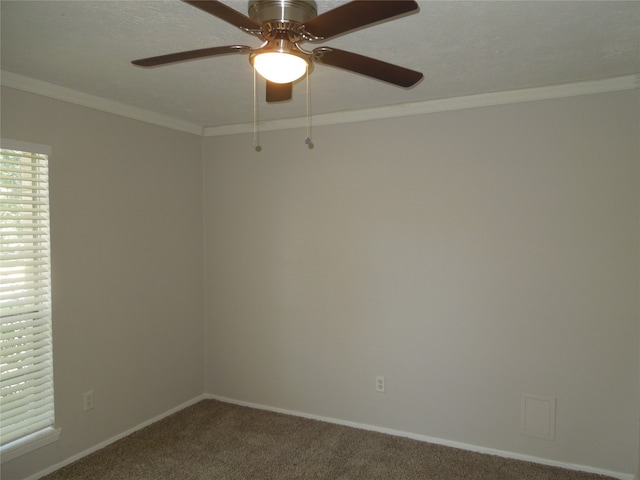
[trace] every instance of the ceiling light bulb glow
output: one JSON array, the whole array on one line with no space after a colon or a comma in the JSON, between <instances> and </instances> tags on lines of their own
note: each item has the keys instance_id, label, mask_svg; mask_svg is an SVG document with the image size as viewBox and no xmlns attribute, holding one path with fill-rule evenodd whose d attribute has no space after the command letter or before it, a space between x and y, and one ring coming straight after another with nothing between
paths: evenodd
<instances>
[{"instance_id":1,"label":"ceiling light bulb glow","mask_svg":"<svg viewBox=\"0 0 640 480\"><path fill-rule=\"evenodd\" d=\"M275 52L267 52L256 55L253 59L253 65L257 72L268 81L281 84L290 83L302 77L307 72L307 61L303 58L299 56L287 53Z\"/></svg>"}]
</instances>

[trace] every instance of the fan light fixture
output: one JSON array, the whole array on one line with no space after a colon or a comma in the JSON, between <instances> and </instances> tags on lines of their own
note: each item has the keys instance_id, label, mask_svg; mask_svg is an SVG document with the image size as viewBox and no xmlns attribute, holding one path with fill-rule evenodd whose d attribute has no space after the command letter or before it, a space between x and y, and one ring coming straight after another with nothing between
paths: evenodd
<instances>
[{"instance_id":1,"label":"fan light fixture","mask_svg":"<svg viewBox=\"0 0 640 480\"><path fill-rule=\"evenodd\" d=\"M309 66L308 54L299 48L295 43L291 41L286 31L275 32L265 45L251 54L250 61L254 68L262 77L271 82L279 84L286 84L291 83L299 79L306 74Z\"/></svg>"},{"instance_id":2,"label":"fan light fixture","mask_svg":"<svg viewBox=\"0 0 640 480\"><path fill-rule=\"evenodd\" d=\"M253 66L260 75L269 81L280 84L290 83L295 81L302 77L307 71L308 63L300 56L288 53L280 52L266 52L255 55L252 60Z\"/></svg>"},{"instance_id":3,"label":"fan light fixture","mask_svg":"<svg viewBox=\"0 0 640 480\"><path fill-rule=\"evenodd\" d=\"M307 97L307 137L304 142L312 149L310 111L309 76L315 64L328 65L406 88L412 87L424 77L422 73L369 57L327 46L306 50L299 44L323 41L361 28L377 24L420 9L416 0L379 0L373 1L347 0L339 6L318 15L316 0L248 0L248 16L229 6L222 0L181 0L186 3L220 19L265 42L257 48L245 45L231 45L198 49L133 60L133 64L143 67L154 67L179 62L230 54L248 54L253 69L254 117L254 138L252 144L259 152L257 108L257 74L266 79L265 96L267 103L285 102L292 99L293 84L306 75Z\"/></svg>"},{"instance_id":4,"label":"fan light fixture","mask_svg":"<svg viewBox=\"0 0 640 480\"><path fill-rule=\"evenodd\" d=\"M246 45L232 45L203 48L133 60L133 64L143 67L152 67L229 54L248 54L256 78L258 73L267 80L265 94L267 103L287 101L292 98L292 84L311 72L316 64L326 65L345 70L405 88L412 87L423 78L422 73L355 53L325 46L305 50L301 44L323 41L365 27L374 25L419 10L419 4L414 0L378 0L374 1L344 0L340 6L317 15L317 0L248 0L248 16L227 5L225 0L182 0L182 1L234 26L242 31L259 39L264 43L256 48Z\"/></svg>"}]
</instances>

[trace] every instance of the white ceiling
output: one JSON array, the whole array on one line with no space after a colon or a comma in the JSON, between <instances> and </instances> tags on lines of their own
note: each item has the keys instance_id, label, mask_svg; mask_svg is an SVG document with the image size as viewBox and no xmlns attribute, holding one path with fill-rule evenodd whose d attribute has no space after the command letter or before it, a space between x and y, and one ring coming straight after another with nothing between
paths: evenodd
<instances>
[{"instance_id":1,"label":"white ceiling","mask_svg":"<svg viewBox=\"0 0 640 480\"><path fill-rule=\"evenodd\" d=\"M420 12L344 35L325 43L420 71L426 76L420 84L408 90L318 64L311 75L312 113L320 114L599 79L640 73L640 1L448 1L420 1ZM173 117L201 126L218 126L251 122L253 111L253 74L246 55L231 55L148 69L132 66L130 60L184 50L232 44L259 45L259 40L213 16L177 0L155 1L48 1L1 1L1 70ZM278 119L304 116L306 105L304 81L294 87L294 99L286 103L265 105L262 91L259 108L261 119ZM317 0L319 14L347 2L343 0ZM224 3L246 14L247 1L228 0Z\"/></svg>"}]
</instances>

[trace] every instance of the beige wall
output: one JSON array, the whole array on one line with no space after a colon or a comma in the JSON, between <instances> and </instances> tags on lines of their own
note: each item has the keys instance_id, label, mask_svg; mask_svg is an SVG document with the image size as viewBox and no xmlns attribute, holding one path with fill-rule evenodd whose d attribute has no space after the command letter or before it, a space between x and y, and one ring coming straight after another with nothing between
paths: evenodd
<instances>
[{"instance_id":1,"label":"beige wall","mask_svg":"<svg viewBox=\"0 0 640 480\"><path fill-rule=\"evenodd\" d=\"M206 265L207 392L247 402L405 431L446 440L619 472L636 473L638 461L639 248L639 94L635 91L526 103L314 129L315 150L304 148L304 129L262 133L262 153L252 152L250 135L206 138L204 184ZM522 393L557 397L556 440L550 441L520 435L520 409ZM375 375L386 375L387 393L375 392Z\"/></svg>"},{"instance_id":2,"label":"beige wall","mask_svg":"<svg viewBox=\"0 0 640 480\"><path fill-rule=\"evenodd\" d=\"M316 149L306 150L303 130L262 133L263 152L253 153L250 135L207 138L204 142L204 186L201 138L6 88L2 90L2 137L51 145L56 406L63 437L57 443L3 465L2 479L17 479L45 469L205 392L238 400L409 432L441 439L619 472L634 473L638 465L639 345L639 91L594 95L313 129ZM519 435L521 393L557 397L556 441L548 441ZM82 412L82 392L94 389L96 409ZM387 393L375 393L375 375L386 375Z\"/></svg>"},{"instance_id":3,"label":"beige wall","mask_svg":"<svg viewBox=\"0 0 640 480\"><path fill-rule=\"evenodd\" d=\"M2 88L2 137L51 145L50 175L51 191L54 354L56 415L62 434L59 442L2 465L2 479L19 479L60 462L203 393L202 292L202 229L201 138L34 95ZM83 413L82 396L86 390L94 390L95 409Z\"/></svg>"}]
</instances>

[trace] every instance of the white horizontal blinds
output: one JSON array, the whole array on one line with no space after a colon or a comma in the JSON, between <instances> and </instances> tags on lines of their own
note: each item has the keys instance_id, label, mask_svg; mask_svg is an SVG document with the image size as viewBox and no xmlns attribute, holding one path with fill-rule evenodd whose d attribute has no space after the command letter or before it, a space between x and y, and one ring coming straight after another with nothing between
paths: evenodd
<instances>
[{"instance_id":1,"label":"white horizontal blinds","mask_svg":"<svg viewBox=\"0 0 640 480\"><path fill-rule=\"evenodd\" d=\"M52 363L49 240L48 163L47 154L1 148L0 164L0 320L0 444L3 445L53 425L54 417Z\"/></svg>"}]
</instances>

